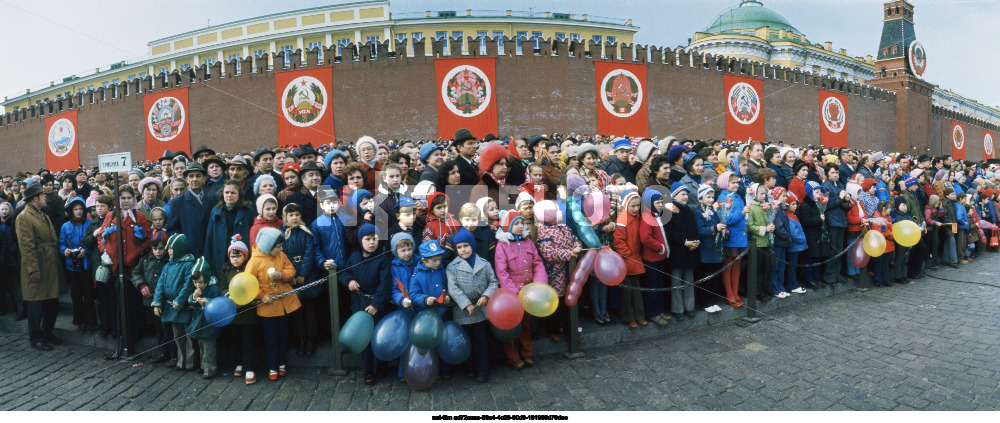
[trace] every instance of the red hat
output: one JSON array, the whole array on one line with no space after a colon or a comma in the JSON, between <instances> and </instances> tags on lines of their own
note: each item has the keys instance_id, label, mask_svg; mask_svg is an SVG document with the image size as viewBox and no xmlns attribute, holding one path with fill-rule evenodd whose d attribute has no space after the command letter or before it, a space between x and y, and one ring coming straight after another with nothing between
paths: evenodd
<instances>
[{"instance_id":1,"label":"red hat","mask_svg":"<svg viewBox=\"0 0 1000 423\"><path fill-rule=\"evenodd\" d=\"M776 200L777 199L784 193L786 192L786 189L780 186L777 186L771 190L770 193L771 198Z\"/></svg>"},{"instance_id":2,"label":"red hat","mask_svg":"<svg viewBox=\"0 0 1000 423\"><path fill-rule=\"evenodd\" d=\"M492 168L499 160L508 158L508 152L501 144L489 144L481 151L479 159L479 165L480 175L491 170Z\"/></svg>"},{"instance_id":3,"label":"red hat","mask_svg":"<svg viewBox=\"0 0 1000 423\"><path fill-rule=\"evenodd\" d=\"M788 191L788 194L786 198L786 204L790 204L798 202L799 199L797 197L794 192Z\"/></svg>"},{"instance_id":4,"label":"red hat","mask_svg":"<svg viewBox=\"0 0 1000 423\"><path fill-rule=\"evenodd\" d=\"M294 170L297 175L301 172L301 168L297 163L293 162L289 162L285 164L285 165L282 169L282 176L286 172L290 170Z\"/></svg>"},{"instance_id":5,"label":"red hat","mask_svg":"<svg viewBox=\"0 0 1000 423\"><path fill-rule=\"evenodd\" d=\"M861 185L864 191L864 192L868 192L872 186L873 186L877 183L874 179L870 178L867 178L862 181Z\"/></svg>"},{"instance_id":6,"label":"red hat","mask_svg":"<svg viewBox=\"0 0 1000 423\"><path fill-rule=\"evenodd\" d=\"M501 212L500 219L500 230L504 231L509 233L512 224L516 219L523 218L519 212L512 210Z\"/></svg>"},{"instance_id":7,"label":"red hat","mask_svg":"<svg viewBox=\"0 0 1000 423\"><path fill-rule=\"evenodd\" d=\"M448 197L445 193L441 192L435 192L430 194L429 194L426 199L426 204L428 208L432 207L432 205L435 199L440 196L440 197L444 197L447 202L448 198Z\"/></svg>"},{"instance_id":8,"label":"red hat","mask_svg":"<svg viewBox=\"0 0 1000 423\"><path fill-rule=\"evenodd\" d=\"M150 239L151 242L161 242L166 243L169 237L168 236L165 232L159 230L154 230Z\"/></svg>"}]
</instances>

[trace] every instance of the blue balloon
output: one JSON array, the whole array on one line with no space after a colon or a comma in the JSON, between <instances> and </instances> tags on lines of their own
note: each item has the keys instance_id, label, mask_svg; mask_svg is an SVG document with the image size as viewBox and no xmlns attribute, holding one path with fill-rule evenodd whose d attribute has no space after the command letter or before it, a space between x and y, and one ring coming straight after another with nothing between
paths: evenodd
<instances>
[{"instance_id":1,"label":"blue balloon","mask_svg":"<svg viewBox=\"0 0 1000 423\"><path fill-rule=\"evenodd\" d=\"M413 317L410 311L404 309L400 309L389 314L385 317L375 326L373 336L371 341L372 351L375 357L383 361L390 361L399 357L404 353L410 343L409 330Z\"/></svg>"},{"instance_id":2,"label":"blue balloon","mask_svg":"<svg viewBox=\"0 0 1000 423\"><path fill-rule=\"evenodd\" d=\"M204 315L209 324L215 327L223 327L231 323L237 312L237 306L230 298L221 296L211 299L206 305L204 311Z\"/></svg>"},{"instance_id":3,"label":"blue balloon","mask_svg":"<svg viewBox=\"0 0 1000 423\"><path fill-rule=\"evenodd\" d=\"M449 364L456 365L464 363L471 354L471 342L466 332L460 325L453 321L447 321L444 326L444 338L438 348L438 352L440 359Z\"/></svg>"},{"instance_id":4,"label":"blue balloon","mask_svg":"<svg viewBox=\"0 0 1000 423\"><path fill-rule=\"evenodd\" d=\"M423 351L414 345L410 345L403 357L402 362L402 371L404 379L410 386L416 390L423 390L431 387L437 379L440 364L438 354L433 348Z\"/></svg>"},{"instance_id":5,"label":"blue balloon","mask_svg":"<svg viewBox=\"0 0 1000 423\"><path fill-rule=\"evenodd\" d=\"M409 338L411 343L422 351L435 348L440 344L444 336L444 326L443 321L440 315L436 310L430 309L425 309L417 314L410 325L409 332Z\"/></svg>"},{"instance_id":6,"label":"blue balloon","mask_svg":"<svg viewBox=\"0 0 1000 423\"><path fill-rule=\"evenodd\" d=\"M373 332L375 322L373 316L363 310L359 310L352 315L342 327L339 334L339 338L342 350L354 354L359 354L369 345Z\"/></svg>"}]
</instances>

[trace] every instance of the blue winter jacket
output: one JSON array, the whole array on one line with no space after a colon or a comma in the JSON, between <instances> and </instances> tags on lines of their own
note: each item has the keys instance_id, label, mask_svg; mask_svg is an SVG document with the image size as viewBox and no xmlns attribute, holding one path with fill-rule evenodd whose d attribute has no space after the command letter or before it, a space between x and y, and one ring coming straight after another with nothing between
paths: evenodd
<instances>
[{"instance_id":1,"label":"blue winter jacket","mask_svg":"<svg viewBox=\"0 0 1000 423\"><path fill-rule=\"evenodd\" d=\"M955 202L956 220L960 229L968 230L969 228L968 215L966 207L962 204Z\"/></svg>"},{"instance_id":2,"label":"blue winter jacket","mask_svg":"<svg viewBox=\"0 0 1000 423\"><path fill-rule=\"evenodd\" d=\"M328 216L324 213L315 219L310 227L316 239L316 268L325 271L324 264L326 260L333 260L338 267L344 266L346 261L346 245L344 241L345 233L344 225L338 216Z\"/></svg>"},{"instance_id":3,"label":"blue winter jacket","mask_svg":"<svg viewBox=\"0 0 1000 423\"><path fill-rule=\"evenodd\" d=\"M0 222L0 271L12 270L16 270L20 268L19 251L19 247L16 241L14 222L14 218L12 217L6 222Z\"/></svg>"},{"instance_id":4,"label":"blue winter jacket","mask_svg":"<svg viewBox=\"0 0 1000 423\"><path fill-rule=\"evenodd\" d=\"M204 316L204 309L210 300L220 296L220 291L219 286L215 277L210 277L208 285L203 291L201 297L206 299L206 305L198 304L193 295L194 288L192 283L191 295L188 296L187 305L191 310L191 321L187 328L187 333L191 338L200 339L217 339L220 335L221 329L211 325Z\"/></svg>"},{"instance_id":5,"label":"blue winter jacket","mask_svg":"<svg viewBox=\"0 0 1000 423\"><path fill-rule=\"evenodd\" d=\"M391 273L392 279L392 299L395 304L401 305L404 296L400 288L407 290L407 297L412 298L410 292L410 281L415 269L416 259L405 262L398 258L393 258L391 263L392 267Z\"/></svg>"},{"instance_id":6,"label":"blue winter jacket","mask_svg":"<svg viewBox=\"0 0 1000 423\"><path fill-rule=\"evenodd\" d=\"M716 242L716 225L720 223L720 217L718 213L713 211L709 218L705 218L705 212L699 208L694 214L698 229L698 234L701 241L699 248L701 263L721 263L723 259L722 249L717 247Z\"/></svg>"},{"instance_id":7,"label":"blue winter jacket","mask_svg":"<svg viewBox=\"0 0 1000 423\"><path fill-rule=\"evenodd\" d=\"M187 305L187 300L195 288L190 281L191 273L195 259L193 255L188 254L176 260L171 259L163 268L158 281L151 306L162 308L161 320L166 323L188 324L191 320L191 312ZM179 305L179 311L172 307L173 303Z\"/></svg>"},{"instance_id":8,"label":"blue winter jacket","mask_svg":"<svg viewBox=\"0 0 1000 423\"><path fill-rule=\"evenodd\" d=\"M79 272L90 269L89 258L89 251L83 246L82 241L87 229L92 221L88 218L82 223L78 225L73 223L72 220L66 221L61 228L59 236L59 255L64 257L65 267L68 270ZM73 265L73 260L63 254L66 249L73 250L78 248L87 251L83 259L83 268L78 268Z\"/></svg>"},{"instance_id":9,"label":"blue winter jacket","mask_svg":"<svg viewBox=\"0 0 1000 423\"><path fill-rule=\"evenodd\" d=\"M285 237L283 248L283 252L288 257L296 271L296 275L304 277L304 283L307 284L318 279L317 274L316 259L317 249L314 236L299 227L289 228L284 225L283 230ZM322 284L318 284L309 288L298 291L297 296L301 299L310 299L319 296L326 287Z\"/></svg>"},{"instance_id":10,"label":"blue winter jacket","mask_svg":"<svg viewBox=\"0 0 1000 423\"><path fill-rule=\"evenodd\" d=\"M349 257L345 265L338 267L338 281L347 289L351 280L356 280L360 286L360 294L352 292L350 296L351 300L351 312L363 311L369 304L381 312L385 312L391 298L391 262L389 258L392 255L376 249L370 256L365 257L361 251L354 251Z\"/></svg>"},{"instance_id":11,"label":"blue winter jacket","mask_svg":"<svg viewBox=\"0 0 1000 423\"><path fill-rule=\"evenodd\" d=\"M729 237L724 243L724 247L744 248L748 246L748 240L746 230L747 218L742 212L746 205L743 199L737 193L733 193L723 189L720 193L718 201L725 201L731 198L733 202L732 208L725 223L729 232Z\"/></svg>"},{"instance_id":12,"label":"blue winter jacket","mask_svg":"<svg viewBox=\"0 0 1000 423\"><path fill-rule=\"evenodd\" d=\"M827 227L838 228L847 228L847 223L846 212L842 207L843 200L840 197L840 193L844 191L846 186L839 181L835 183L828 179L823 185L824 190L828 197L828 203L825 210L826 220Z\"/></svg>"},{"instance_id":13,"label":"blue winter jacket","mask_svg":"<svg viewBox=\"0 0 1000 423\"><path fill-rule=\"evenodd\" d=\"M236 214L234 228L228 228L226 218L222 208L215 207L211 210L206 232L204 248L204 256L212 268L213 274L217 278L221 278L221 270L223 265L228 262L227 251L233 235L240 234L243 240L249 240L249 233L257 214L255 209L249 205L245 205L236 209Z\"/></svg>"},{"instance_id":14,"label":"blue winter jacket","mask_svg":"<svg viewBox=\"0 0 1000 423\"><path fill-rule=\"evenodd\" d=\"M788 251L793 253L805 251L808 248L807 241L804 231L800 222L796 219L788 218L788 226L791 238L792 245Z\"/></svg>"},{"instance_id":15,"label":"blue winter jacket","mask_svg":"<svg viewBox=\"0 0 1000 423\"><path fill-rule=\"evenodd\" d=\"M444 268L440 268L436 270L432 270L428 268L420 261L416 266L413 276L410 281L409 294L411 299L418 310L433 308L442 315L451 307L436 303L429 307L426 304L427 298L439 298L447 289L446 273Z\"/></svg>"},{"instance_id":16,"label":"blue winter jacket","mask_svg":"<svg viewBox=\"0 0 1000 423\"><path fill-rule=\"evenodd\" d=\"M880 201L884 201L891 202L889 191L884 181L879 180L875 187L877 187L876 196Z\"/></svg>"}]
</instances>

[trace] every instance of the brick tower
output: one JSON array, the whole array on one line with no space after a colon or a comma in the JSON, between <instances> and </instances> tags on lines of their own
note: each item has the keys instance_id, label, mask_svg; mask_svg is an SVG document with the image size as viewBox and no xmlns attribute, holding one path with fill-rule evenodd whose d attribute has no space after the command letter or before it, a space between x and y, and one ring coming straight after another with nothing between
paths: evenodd
<instances>
[{"instance_id":1,"label":"brick tower","mask_svg":"<svg viewBox=\"0 0 1000 423\"><path fill-rule=\"evenodd\" d=\"M885 1L883 9L883 28L875 68L875 78L866 82L871 85L896 92L896 137L895 147L897 152L913 154L925 154L930 146L930 134L929 125L932 107L931 98L933 86L920 78L927 63L924 49L916 40L913 21L913 6L905 0ZM941 151L929 151L933 154L941 154Z\"/></svg>"}]
</instances>

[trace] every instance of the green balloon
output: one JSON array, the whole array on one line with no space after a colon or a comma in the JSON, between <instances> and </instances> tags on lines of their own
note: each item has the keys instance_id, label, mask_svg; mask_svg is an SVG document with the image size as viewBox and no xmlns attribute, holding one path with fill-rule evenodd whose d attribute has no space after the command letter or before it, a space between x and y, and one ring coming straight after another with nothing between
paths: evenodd
<instances>
[{"instance_id":1,"label":"green balloon","mask_svg":"<svg viewBox=\"0 0 1000 423\"><path fill-rule=\"evenodd\" d=\"M493 335L498 341L503 342L510 342L516 340L520 336L521 328L520 324L513 328L506 330L500 329L495 326L491 325L491 330Z\"/></svg>"},{"instance_id":2,"label":"green balloon","mask_svg":"<svg viewBox=\"0 0 1000 423\"><path fill-rule=\"evenodd\" d=\"M444 337L444 323L439 313L432 309L425 309L417 314L413 320L410 327L409 335L411 343L419 349L425 351L437 347L442 341Z\"/></svg>"},{"instance_id":3,"label":"green balloon","mask_svg":"<svg viewBox=\"0 0 1000 423\"><path fill-rule=\"evenodd\" d=\"M339 337L342 350L354 354L361 353L368 345L372 337L375 323L372 315L364 311L358 311L351 316L343 326L340 332Z\"/></svg>"}]
</instances>

